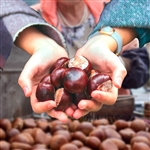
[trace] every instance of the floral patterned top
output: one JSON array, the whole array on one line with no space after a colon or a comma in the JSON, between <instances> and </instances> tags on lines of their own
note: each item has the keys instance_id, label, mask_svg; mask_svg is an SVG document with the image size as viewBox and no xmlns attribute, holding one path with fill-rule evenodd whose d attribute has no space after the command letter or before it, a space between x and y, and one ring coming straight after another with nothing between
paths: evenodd
<instances>
[{"instance_id":1,"label":"floral patterned top","mask_svg":"<svg viewBox=\"0 0 150 150\"><path fill-rule=\"evenodd\" d=\"M95 23L94 18L92 14L90 14L87 20L81 25L74 27L69 27L62 25L61 24L62 30L62 34L64 37L66 41L67 46L69 53L69 57L72 58L75 54L77 49L78 49L85 44L89 35L93 30L95 26Z\"/></svg>"}]
</instances>

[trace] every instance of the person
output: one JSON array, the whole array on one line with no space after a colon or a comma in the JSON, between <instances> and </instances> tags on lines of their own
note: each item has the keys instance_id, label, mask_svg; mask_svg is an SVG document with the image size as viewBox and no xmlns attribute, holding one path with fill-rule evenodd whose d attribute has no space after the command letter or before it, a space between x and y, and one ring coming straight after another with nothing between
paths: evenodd
<instances>
[{"instance_id":1,"label":"person","mask_svg":"<svg viewBox=\"0 0 150 150\"><path fill-rule=\"evenodd\" d=\"M128 43L132 40L137 37L139 40L139 46L142 47L147 43L150 41L150 23L147 19L150 15L149 9L150 5L149 6L149 1L134 1L134 2L129 0L127 1L120 0L120 1L111 0L105 7L102 13L99 21L97 25L92 32L89 39L87 43L77 51L76 55L82 55L91 59L89 60L97 67L106 72L105 67L104 69L102 65L98 67L98 61L95 60L98 59L102 59L101 55L106 56L110 56L109 59L106 60L105 64L109 64L107 69L112 73L114 68L114 66L110 64L112 63L118 59L117 57L113 57L113 54L116 50L118 46L120 43L110 36L112 35L100 34L101 29L102 31L104 27L109 27L113 30L112 31L118 34L122 42L122 45L124 45ZM118 72L117 76L114 72L113 81L114 85L119 88L121 85L125 77L125 73L122 71L123 72ZM103 97L103 93L99 91L93 91L92 96L96 98L99 102L103 102L102 97ZM99 52L94 55L95 49ZM93 54L93 58L88 55L92 53ZM99 62L104 65L104 61ZM114 52L110 54L110 51Z\"/></svg>"},{"instance_id":2,"label":"person","mask_svg":"<svg viewBox=\"0 0 150 150\"><path fill-rule=\"evenodd\" d=\"M41 0L40 3L36 4L30 7L37 11L43 16L45 20L54 26L60 31L61 31L66 41L69 52L69 56L70 58L74 57L74 56L76 52L86 41L88 36L92 31L98 21L100 15L104 7L104 3L108 3L108 0L92 2L88 0L80 1L76 2L72 1L73 2L67 1L51 1ZM142 50L138 48L138 40L134 39L132 42L123 47L122 53L119 57L125 66L127 70L127 75L124 80L122 86L119 90L118 94L121 95L130 95L131 93L129 89L134 88L138 88L142 86L147 82L148 78L148 54L146 48L142 48ZM80 10L76 9L76 8L80 7ZM130 50L134 49L134 51Z\"/></svg>"},{"instance_id":3,"label":"person","mask_svg":"<svg viewBox=\"0 0 150 150\"><path fill-rule=\"evenodd\" d=\"M19 85L20 85L24 92L25 96L30 97L31 105L34 112L38 113L47 112L47 114L62 121L67 121L67 116L69 115L75 118L79 118L85 114L92 110L97 110L101 107L101 103L94 101L89 101L86 106L86 108L80 108L75 110L70 107L66 112L56 111L53 108L57 105L52 101L48 101L40 103L36 98L35 95L36 88L42 77L48 73L50 67L58 58L63 57L68 57L68 53L66 51L66 46L65 41L61 33L52 26L45 22L37 12L28 7L26 3L20 0L13 0L9 1L1 0L1 8L8 8L1 11L0 18L0 26L1 24L0 33L1 37L0 60L0 66L3 71L4 67L4 64L10 54L11 47L13 43L17 46L32 55L25 65L18 80ZM114 99L115 99L117 95L113 95ZM83 101L81 105L85 106ZM113 90L118 91L114 87ZM92 105L92 108L88 107ZM111 92L110 95L111 97Z\"/></svg>"},{"instance_id":4,"label":"person","mask_svg":"<svg viewBox=\"0 0 150 150\"><path fill-rule=\"evenodd\" d=\"M99 31L104 27L110 26L113 32L117 33L122 41L122 45L125 45L130 42L135 38L137 37L139 39L140 43L140 47L142 47L145 43L149 42L149 37L148 39L149 32L148 27L150 26L147 20L145 19L149 17L145 17L143 20L143 16L149 16L149 12L145 10L149 10L149 5L148 1L134 1L134 2L130 0L126 1L120 0L122 1L119 1L111 0L105 7L98 22L98 23L90 35L88 41L80 48L78 50L75 55L82 55L90 60L95 69L101 70L101 72L103 72L111 76L114 86L111 92L105 93L107 92L97 91L92 92L92 97L101 103L108 104L112 104L116 101L117 89L121 87L123 81L126 75L126 70L122 64L119 59L114 53L115 53L117 48L118 48L118 42L111 37L111 35L108 35L100 33ZM83 101L81 102L85 102L82 108L86 109L91 107L87 105L87 102ZM52 9L56 7L53 5ZM139 21L139 15L141 19ZM78 114L78 117L76 116L77 119L79 116ZM142 45L141 43L142 40Z\"/></svg>"},{"instance_id":5,"label":"person","mask_svg":"<svg viewBox=\"0 0 150 150\"><path fill-rule=\"evenodd\" d=\"M10 0L12 1L1 0L1 3L0 3L2 10L0 14L0 33L1 37L0 41L1 45L0 50L0 66L1 70L5 70L5 62L9 56L13 42L14 44L27 52L32 55L25 67L22 73L23 79L25 83L19 81L24 92L26 96L30 96L35 87L39 82L41 78L49 72L49 68L58 58L63 57L68 57L66 50L66 46L65 41L61 33L52 26L45 22L41 16L36 12L29 7L26 3L20 0ZM46 107L46 111L50 110L55 107L55 103L52 101L40 105L35 99L35 101L31 99L31 104L33 109L39 113L37 109L39 105L43 112ZM23 73L27 68L29 72ZM56 113L55 117L59 119ZM66 118L66 114L63 114L64 115ZM28 87L30 91L28 92Z\"/></svg>"},{"instance_id":6,"label":"person","mask_svg":"<svg viewBox=\"0 0 150 150\"><path fill-rule=\"evenodd\" d=\"M103 72L107 74L112 78L113 84L112 90L109 92L96 91L92 92L92 96L96 101L90 101L82 100L79 105L79 109L75 110L71 109L71 108L67 110L66 114L72 116L77 119L89 112L99 110L101 106L101 103L112 104L116 101L117 97L118 88L120 88L123 80L127 73L125 68L118 58L114 53L117 47L116 41L112 38L108 36L104 35L97 35L88 40L85 45L84 45L77 51L76 55L82 55L88 58L90 62L91 62L95 69L101 70ZM68 118L63 112L57 112L52 109L53 108L52 102L39 103L35 97L35 91L37 84L40 80L44 73L48 72L50 66L54 59L56 55L65 55L67 54L63 51L66 54L60 54L56 54L57 52L59 53L60 46L53 40L51 40L51 45L54 52L54 57L50 60L52 54L45 42L46 50L41 47L35 47L39 49L36 51L31 45L31 51L34 53L26 64L19 78L19 83L24 91L25 95L31 97L31 104L34 111L38 113L45 112L54 117L64 121ZM123 40L123 44L126 44L135 38L137 34L134 30L129 28L125 28L121 29L116 28L117 32L121 35L126 36ZM25 50L27 47L24 41L28 39L27 36L23 36L24 32L21 32L16 40L16 44ZM53 34L58 33L53 27L50 33L51 33L51 38L53 38ZM14 6L18 5L18 1L12 0L13 7ZM8 8L13 9L4 3L9 3L4 1L3 3ZM58 38L54 38L55 40L60 39L60 35L56 37ZM32 43L37 44L36 40ZM24 8L25 3L24 5L19 8ZM15 11L19 11L16 7ZM25 20L22 16L19 21L23 18ZM57 51L54 51L57 47ZM47 42L48 40L43 40ZM36 14L33 14L32 17Z\"/></svg>"}]
</instances>

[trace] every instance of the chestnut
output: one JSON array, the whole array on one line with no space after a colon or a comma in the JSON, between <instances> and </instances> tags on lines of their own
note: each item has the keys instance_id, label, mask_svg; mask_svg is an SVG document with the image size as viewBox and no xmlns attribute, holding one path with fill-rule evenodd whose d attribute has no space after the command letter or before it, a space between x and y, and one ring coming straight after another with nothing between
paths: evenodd
<instances>
[{"instance_id":1,"label":"chestnut","mask_svg":"<svg viewBox=\"0 0 150 150\"><path fill-rule=\"evenodd\" d=\"M40 82L42 83L39 83L37 87L36 94L37 99L41 102L48 100L54 100L54 96L55 90L54 86L50 83Z\"/></svg>"},{"instance_id":2,"label":"chestnut","mask_svg":"<svg viewBox=\"0 0 150 150\"><path fill-rule=\"evenodd\" d=\"M78 147L72 143L67 143L63 145L62 145L60 149L61 150L78 150Z\"/></svg>"},{"instance_id":3,"label":"chestnut","mask_svg":"<svg viewBox=\"0 0 150 150\"><path fill-rule=\"evenodd\" d=\"M10 143L6 141L2 140L0 140L0 150L10 150Z\"/></svg>"},{"instance_id":4,"label":"chestnut","mask_svg":"<svg viewBox=\"0 0 150 150\"><path fill-rule=\"evenodd\" d=\"M100 148L100 150L118 150L118 148L116 144L109 138L105 140L101 143Z\"/></svg>"},{"instance_id":5,"label":"chestnut","mask_svg":"<svg viewBox=\"0 0 150 150\"><path fill-rule=\"evenodd\" d=\"M71 143L72 143L78 147L79 148L83 146L83 143L79 140L72 140Z\"/></svg>"},{"instance_id":6,"label":"chestnut","mask_svg":"<svg viewBox=\"0 0 150 150\"><path fill-rule=\"evenodd\" d=\"M98 70L92 69L89 77L90 78L94 76L99 73L100 73Z\"/></svg>"},{"instance_id":7,"label":"chestnut","mask_svg":"<svg viewBox=\"0 0 150 150\"><path fill-rule=\"evenodd\" d=\"M68 65L69 58L65 57L62 57L58 59L52 66L50 70L52 70L49 72L52 72L55 68L60 67L67 67Z\"/></svg>"},{"instance_id":8,"label":"chestnut","mask_svg":"<svg viewBox=\"0 0 150 150\"><path fill-rule=\"evenodd\" d=\"M73 103L77 106L79 102L83 99L88 99L88 95L87 95L85 90L83 91L82 92L73 94Z\"/></svg>"},{"instance_id":9,"label":"chestnut","mask_svg":"<svg viewBox=\"0 0 150 150\"><path fill-rule=\"evenodd\" d=\"M93 124L91 122L85 121L83 122L81 122L76 129L76 131L82 131L82 133L84 133L87 137L90 133L90 131L91 133L94 128Z\"/></svg>"},{"instance_id":10,"label":"chestnut","mask_svg":"<svg viewBox=\"0 0 150 150\"><path fill-rule=\"evenodd\" d=\"M106 83L104 82L108 81L112 79L107 75L103 75L99 73L97 73L97 74L89 78L89 80L87 86L87 92L90 96L91 94L94 90L100 90L104 87L102 86L106 86L102 83Z\"/></svg>"},{"instance_id":11,"label":"chestnut","mask_svg":"<svg viewBox=\"0 0 150 150\"><path fill-rule=\"evenodd\" d=\"M83 70L88 74L86 75L90 75L91 69L92 71L92 66L90 62L88 61L89 60L84 57L80 55L81 56L76 56L73 58L69 60L68 66L69 68L74 67L79 68Z\"/></svg>"},{"instance_id":12,"label":"chestnut","mask_svg":"<svg viewBox=\"0 0 150 150\"><path fill-rule=\"evenodd\" d=\"M45 75L43 78L42 78L40 82L52 83L51 82L51 78L50 74Z\"/></svg>"},{"instance_id":13,"label":"chestnut","mask_svg":"<svg viewBox=\"0 0 150 150\"><path fill-rule=\"evenodd\" d=\"M56 89L60 88L61 86L62 88L62 76L63 72L67 69L63 67L59 67L55 69L54 69L51 74L51 82Z\"/></svg>"},{"instance_id":14,"label":"chestnut","mask_svg":"<svg viewBox=\"0 0 150 150\"><path fill-rule=\"evenodd\" d=\"M142 142L135 142L132 147L132 150L149 150L150 148L148 145Z\"/></svg>"},{"instance_id":15,"label":"chestnut","mask_svg":"<svg viewBox=\"0 0 150 150\"><path fill-rule=\"evenodd\" d=\"M0 140L4 140L6 138L6 134L4 130L1 128L0 129Z\"/></svg>"},{"instance_id":16,"label":"chestnut","mask_svg":"<svg viewBox=\"0 0 150 150\"><path fill-rule=\"evenodd\" d=\"M99 150L99 149L101 142L97 137L93 136L90 136L86 138L86 142L85 145L88 146L94 150Z\"/></svg>"},{"instance_id":17,"label":"chestnut","mask_svg":"<svg viewBox=\"0 0 150 150\"><path fill-rule=\"evenodd\" d=\"M63 135L59 134L57 134L52 137L50 142L49 145L52 150L59 150L61 146L67 143L68 143L68 142L67 138Z\"/></svg>"},{"instance_id":18,"label":"chestnut","mask_svg":"<svg viewBox=\"0 0 150 150\"><path fill-rule=\"evenodd\" d=\"M71 105L72 101L72 97L71 93L70 93L66 90L64 88L60 88L58 89L57 89L55 94L54 99L56 103L56 107L55 110L65 111L66 109L67 108Z\"/></svg>"},{"instance_id":19,"label":"chestnut","mask_svg":"<svg viewBox=\"0 0 150 150\"><path fill-rule=\"evenodd\" d=\"M144 120L140 119L136 119L132 121L130 125L130 128L134 130L136 132L142 131L146 131L146 128L147 126Z\"/></svg>"},{"instance_id":20,"label":"chestnut","mask_svg":"<svg viewBox=\"0 0 150 150\"><path fill-rule=\"evenodd\" d=\"M71 68L67 68L65 72L64 70L63 77L63 85L65 89L71 93L79 93L85 90L86 87L88 82L88 77L87 75L82 69L73 67Z\"/></svg>"}]
</instances>

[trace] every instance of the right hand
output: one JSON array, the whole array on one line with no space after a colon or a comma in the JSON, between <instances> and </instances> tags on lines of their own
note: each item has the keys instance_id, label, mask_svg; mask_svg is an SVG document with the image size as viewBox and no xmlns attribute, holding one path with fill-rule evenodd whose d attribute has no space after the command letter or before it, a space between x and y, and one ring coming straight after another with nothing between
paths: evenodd
<instances>
[{"instance_id":1,"label":"right hand","mask_svg":"<svg viewBox=\"0 0 150 150\"><path fill-rule=\"evenodd\" d=\"M50 39L49 38L47 45L40 47L40 49L36 50L35 51L35 52L28 61L24 67L22 71L18 81L20 85L24 92L25 96L29 97L30 96L31 105L34 112L36 113L40 113L47 112L48 114L49 115L62 121L66 121L67 117L67 116L64 112L56 111L53 109L56 105L54 101L52 101L38 102L38 101L35 94L36 93L36 89L38 84L43 77L48 74L53 63L58 59L62 57L68 57L68 55L65 49L60 46L54 41Z\"/></svg>"},{"instance_id":2,"label":"right hand","mask_svg":"<svg viewBox=\"0 0 150 150\"><path fill-rule=\"evenodd\" d=\"M100 103L99 105L99 109L100 109L102 104L110 105L114 104L117 99L118 93L118 89L120 88L124 78L126 76L126 72L127 73L125 68L119 59L114 53L110 51L109 47L107 45L108 40L104 40L103 37L98 35L98 36L93 37L82 47L77 51L76 55L81 55L87 58L92 64L93 68L97 70L103 74L108 75L111 77L113 84L111 91L107 92L105 92L97 90L93 91L91 95L96 101ZM81 117L85 114L90 111L96 111L98 110L97 103L92 103L91 105L91 101L87 100L81 100L78 105L78 108L73 115L75 118L79 118Z\"/></svg>"}]
</instances>

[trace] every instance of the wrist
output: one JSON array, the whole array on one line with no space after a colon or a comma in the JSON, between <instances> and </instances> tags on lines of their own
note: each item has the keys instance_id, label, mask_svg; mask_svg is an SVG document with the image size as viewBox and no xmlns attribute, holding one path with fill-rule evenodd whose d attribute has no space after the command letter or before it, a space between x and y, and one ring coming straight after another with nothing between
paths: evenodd
<instances>
[{"instance_id":1,"label":"wrist","mask_svg":"<svg viewBox=\"0 0 150 150\"><path fill-rule=\"evenodd\" d=\"M96 42L94 41L98 40L98 43L104 45L111 51L112 51L114 54L117 48L117 42L110 36L102 34L97 34L92 36L91 35L90 40L92 40L92 42Z\"/></svg>"}]
</instances>

